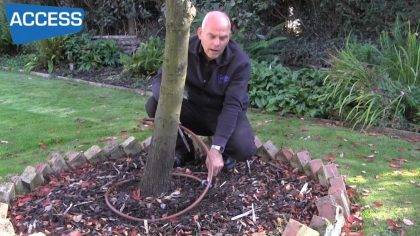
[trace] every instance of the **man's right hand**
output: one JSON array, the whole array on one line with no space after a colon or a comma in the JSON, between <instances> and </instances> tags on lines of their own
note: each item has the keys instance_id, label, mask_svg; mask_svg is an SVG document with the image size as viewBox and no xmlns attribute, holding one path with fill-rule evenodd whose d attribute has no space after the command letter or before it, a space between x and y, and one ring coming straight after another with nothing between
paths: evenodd
<instances>
[{"instance_id":1,"label":"man's right hand","mask_svg":"<svg viewBox=\"0 0 420 236\"><path fill-rule=\"evenodd\" d=\"M223 168L224 167L224 163L222 155L218 150L211 148L208 155L206 159L206 164L208 171L209 171L213 170L213 177L217 176Z\"/></svg>"}]
</instances>

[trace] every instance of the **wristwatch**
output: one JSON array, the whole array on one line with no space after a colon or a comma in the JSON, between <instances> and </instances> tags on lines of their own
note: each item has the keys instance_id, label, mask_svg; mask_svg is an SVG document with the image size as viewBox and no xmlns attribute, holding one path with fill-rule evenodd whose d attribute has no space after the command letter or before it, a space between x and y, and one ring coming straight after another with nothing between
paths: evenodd
<instances>
[{"instance_id":1,"label":"wristwatch","mask_svg":"<svg viewBox=\"0 0 420 236\"><path fill-rule=\"evenodd\" d=\"M211 149L214 149L220 152L221 153L222 152L221 147L222 146L217 145L213 145L212 144Z\"/></svg>"}]
</instances>

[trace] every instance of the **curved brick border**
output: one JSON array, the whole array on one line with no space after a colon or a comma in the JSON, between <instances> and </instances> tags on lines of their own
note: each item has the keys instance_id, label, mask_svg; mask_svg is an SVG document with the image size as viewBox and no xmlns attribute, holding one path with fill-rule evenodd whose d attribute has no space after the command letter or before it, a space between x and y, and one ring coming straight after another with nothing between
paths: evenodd
<instances>
[{"instance_id":1,"label":"curved brick border","mask_svg":"<svg viewBox=\"0 0 420 236\"><path fill-rule=\"evenodd\" d=\"M321 159L312 159L310 153L306 150L302 150L296 153L291 148L284 148L280 150L269 140L263 144L258 137L255 137L255 143L257 146L257 155L266 161L279 161L285 163L289 163L292 167L297 169L301 172L304 172L307 176L319 181L322 186L328 187L328 195L317 199L315 203L318 210L318 215L314 215L309 226L303 224L291 218L282 234L284 236L311 236L326 235L331 236L340 235L345 222L345 218L350 215L350 203L348 197L344 180L344 176L340 175L337 166L333 164L324 165Z\"/></svg>"},{"instance_id":2,"label":"curved brick border","mask_svg":"<svg viewBox=\"0 0 420 236\"><path fill-rule=\"evenodd\" d=\"M11 202L18 196L29 193L49 180L49 176L57 174L62 171L70 170L70 171L87 162L94 164L104 159L111 160L115 160L123 157L127 155L138 155L142 150L146 150L151 145L151 137L148 138L141 142L139 142L135 137L129 137L121 143L119 143L115 140L110 141L104 148L94 145L84 152L69 151L65 153L59 152L53 152L49 154L47 163L41 163L34 166L27 166L21 175L11 177L9 181L0 184L0 235L16 235L10 219L7 218L8 208ZM45 235L39 233L34 235Z\"/></svg>"},{"instance_id":3,"label":"curved brick border","mask_svg":"<svg viewBox=\"0 0 420 236\"><path fill-rule=\"evenodd\" d=\"M306 175L319 181L320 184L328 188L328 195L315 200L319 215L314 215L309 226L303 224L291 218L282 234L284 236L297 236L340 235L345 219L350 213L350 205L345 186L344 177L340 175L336 165L332 164L324 165L321 159L311 159L311 155L307 150L303 150L296 153L290 148L284 148L280 150L270 141L262 143L258 137L255 137L255 143L257 146L257 155L266 161L277 161L288 163L293 167L306 174ZM131 136L119 144L116 140L111 140L104 148L94 145L84 152L70 151L66 153L56 152L49 153L48 162L26 167L21 176L13 176L9 182L0 184L0 232L4 235L15 235L13 227L10 221L7 217L8 208L11 201L20 195L28 193L48 181L50 175L54 175L62 171L71 170L87 162L94 164L102 159L115 160L123 157L127 155L136 155L150 146L151 142L151 137L140 142Z\"/></svg>"}]
</instances>

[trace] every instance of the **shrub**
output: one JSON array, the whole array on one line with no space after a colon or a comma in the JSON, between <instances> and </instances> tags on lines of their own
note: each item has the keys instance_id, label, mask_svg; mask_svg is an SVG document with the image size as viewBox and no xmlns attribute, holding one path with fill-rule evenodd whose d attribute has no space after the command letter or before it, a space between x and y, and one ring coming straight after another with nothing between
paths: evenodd
<instances>
[{"instance_id":1,"label":"shrub","mask_svg":"<svg viewBox=\"0 0 420 236\"><path fill-rule=\"evenodd\" d=\"M22 54L18 54L15 56L11 56L6 54L1 56L0 57L0 65L7 67L11 70L17 70L21 69L35 57L37 55L30 53L20 53Z\"/></svg>"},{"instance_id":2,"label":"shrub","mask_svg":"<svg viewBox=\"0 0 420 236\"><path fill-rule=\"evenodd\" d=\"M77 69L83 71L88 71L92 69L97 69L101 67L110 66L114 67L119 65L119 58L120 54L119 49L115 42L111 40L92 40L88 34L83 34L79 36L70 36L66 42L65 47L66 61L69 63L74 63Z\"/></svg>"},{"instance_id":3,"label":"shrub","mask_svg":"<svg viewBox=\"0 0 420 236\"><path fill-rule=\"evenodd\" d=\"M163 62L163 58L164 44L160 38L151 37L146 43L141 43L140 47L137 50L134 55L130 56L121 53L121 62L124 68L123 73L129 74L135 77L149 76L157 72L157 70L161 67Z\"/></svg>"},{"instance_id":4,"label":"shrub","mask_svg":"<svg viewBox=\"0 0 420 236\"><path fill-rule=\"evenodd\" d=\"M344 49L332 58L332 67L325 81L326 91L323 101L332 100L335 105L334 109L338 110L339 116L355 126L368 127L374 125L403 127L407 125L407 121L418 122L418 117L420 92L418 79L420 66L420 43L417 37L417 32L412 32L408 25L404 27L397 23L392 33L382 33L380 48L370 44L353 43L348 41Z\"/></svg>"},{"instance_id":5,"label":"shrub","mask_svg":"<svg viewBox=\"0 0 420 236\"><path fill-rule=\"evenodd\" d=\"M316 117L322 117L326 113L325 106L319 103L319 96L323 93L322 83L325 76L325 72L321 70L306 68L295 71L276 63L260 62L253 61L252 65L253 67L251 80L249 86L250 101L252 106L265 109L268 111L278 111L282 114L290 113L303 116Z\"/></svg>"},{"instance_id":6,"label":"shrub","mask_svg":"<svg viewBox=\"0 0 420 236\"><path fill-rule=\"evenodd\" d=\"M66 37L57 37L55 38L49 39L36 42L36 54L30 62L25 65L25 70L28 71L32 70L35 68L40 68L47 69L50 74L54 69L54 67L61 63L65 58L65 45Z\"/></svg>"},{"instance_id":7,"label":"shrub","mask_svg":"<svg viewBox=\"0 0 420 236\"><path fill-rule=\"evenodd\" d=\"M17 48L15 45L13 45L10 33L7 26L8 24L6 18L5 12L4 10L4 6L2 2L0 2L0 53L9 53L13 51Z\"/></svg>"}]
</instances>

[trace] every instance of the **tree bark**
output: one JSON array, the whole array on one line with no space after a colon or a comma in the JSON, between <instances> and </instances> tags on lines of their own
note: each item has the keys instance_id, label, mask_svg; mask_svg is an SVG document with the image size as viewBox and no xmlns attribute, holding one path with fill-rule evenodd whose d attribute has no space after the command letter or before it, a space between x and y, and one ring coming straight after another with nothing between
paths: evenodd
<instances>
[{"instance_id":1,"label":"tree bark","mask_svg":"<svg viewBox=\"0 0 420 236\"><path fill-rule=\"evenodd\" d=\"M141 194L144 196L156 196L164 193L167 188L171 176L170 174L173 166L178 126L182 102L182 98L187 70L188 57L189 32L192 21L195 16L195 9L189 0L166 0L166 26L165 47L162 78L159 101L155 117L155 125L151 148L148 154L148 158L145 169L145 173L141 180L140 184Z\"/></svg>"}]
</instances>

